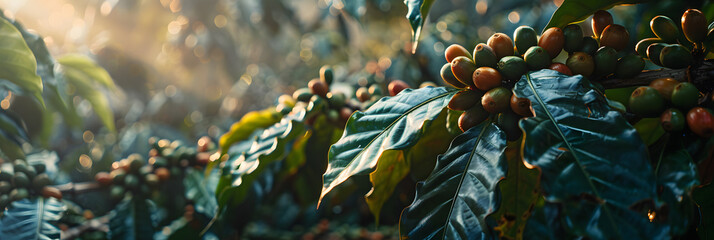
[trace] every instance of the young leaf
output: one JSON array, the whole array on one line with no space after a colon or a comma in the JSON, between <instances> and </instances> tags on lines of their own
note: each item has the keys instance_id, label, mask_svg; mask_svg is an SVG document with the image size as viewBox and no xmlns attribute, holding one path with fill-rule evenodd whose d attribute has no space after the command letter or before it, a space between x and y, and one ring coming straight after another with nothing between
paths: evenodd
<instances>
[{"instance_id":1,"label":"young leaf","mask_svg":"<svg viewBox=\"0 0 714 240\"><path fill-rule=\"evenodd\" d=\"M400 234L402 239L486 239L495 238L495 234L492 230L496 223L486 221L486 216L492 213L497 209L500 201L500 192L497 184L505 175L507 165L504 152L506 148L506 134L492 123L488 122L474 127L455 138L446 152L438 158L436 167L432 173L425 181L418 184L414 202L402 212L400 223Z\"/></svg>"},{"instance_id":2,"label":"young leaf","mask_svg":"<svg viewBox=\"0 0 714 240\"><path fill-rule=\"evenodd\" d=\"M25 199L13 202L0 217L0 239L60 239L60 229L55 225L60 219L62 214L66 208L64 204L53 198L47 198L38 197L31 199Z\"/></svg>"},{"instance_id":3,"label":"young leaf","mask_svg":"<svg viewBox=\"0 0 714 240\"><path fill-rule=\"evenodd\" d=\"M111 131L115 131L114 119L114 115L112 111L107 98L98 88L96 82L110 89L114 89L114 85L110 76L105 70L97 65L90 59L86 57L82 57L75 55L67 55L57 60L62 66L62 75L65 80L76 88L78 94L91 103L93 110L102 121L105 126Z\"/></svg>"},{"instance_id":4,"label":"young leaf","mask_svg":"<svg viewBox=\"0 0 714 240\"><path fill-rule=\"evenodd\" d=\"M364 175L372 171L383 157L384 152L388 150L402 150L412 146L418 142L429 122L439 116L451 97L456 91L440 87L427 87L414 90L406 89L394 97L386 97L381 99L364 112L355 112L348 121L341 139L330 148L328 155L328 167L323 177L323 187L321 193L320 200L333 189L349 178L356 175Z\"/></svg>"},{"instance_id":5,"label":"young leaf","mask_svg":"<svg viewBox=\"0 0 714 240\"><path fill-rule=\"evenodd\" d=\"M505 152L508 164L508 170L504 180L499 183L499 188L502 195L502 201L497 211L489 216L500 224L495 228L499 233L499 237L509 239L523 239L523 232L526 222L531 215L531 210L540 195L538 192L539 178L539 172L535 169L528 169L523 162L520 153L520 145L522 141L509 142Z\"/></svg>"},{"instance_id":6,"label":"young leaf","mask_svg":"<svg viewBox=\"0 0 714 240\"><path fill-rule=\"evenodd\" d=\"M156 219L152 219L158 215L155 213L156 207L150 200L136 198L126 199L119 203L114 210L110 213L108 239L135 240L152 239L153 234L156 226Z\"/></svg>"},{"instance_id":7,"label":"young leaf","mask_svg":"<svg viewBox=\"0 0 714 240\"><path fill-rule=\"evenodd\" d=\"M541 171L541 186L546 200L563 203L563 221L568 224L565 229L578 235L583 235L593 239L608 238L644 238L651 239L663 237L667 230L659 223L649 223L646 213L635 212L627 208L638 202L656 199L654 174L648 160L646 147L637 134L620 113L609 108L606 99L592 88L592 84L580 75L569 77L548 69L526 74L516 85L513 91L517 96L529 98L536 117L526 118L520 121L520 127L525 133L523 148L523 157L525 162Z\"/></svg>"},{"instance_id":8,"label":"young leaf","mask_svg":"<svg viewBox=\"0 0 714 240\"><path fill-rule=\"evenodd\" d=\"M637 130L638 134L646 145L651 145L661 138L665 133L664 129L661 126L659 117L655 118L644 118L637 122L633 127Z\"/></svg>"},{"instance_id":9,"label":"young leaf","mask_svg":"<svg viewBox=\"0 0 714 240\"><path fill-rule=\"evenodd\" d=\"M219 197L219 207L227 204L229 200L236 204L242 202L246 197L254 182L271 163L284 159L287 155L294 140L305 133L305 127L303 122L307 113L303 110L294 111L281 120L280 122L264 130L260 136L256 138L249 150L243 154L234 156L227 162L222 174L223 176L219 181L216 193Z\"/></svg>"},{"instance_id":10,"label":"young leaf","mask_svg":"<svg viewBox=\"0 0 714 240\"><path fill-rule=\"evenodd\" d=\"M41 95L43 88L42 79L36 74L37 66L37 62L32 52L16 27L11 23L3 18L0 18L0 57L0 78L12 82L29 93L44 106L44 101Z\"/></svg>"},{"instance_id":11,"label":"young leaf","mask_svg":"<svg viewBox=\"0 0 714 240\"><path fill-rule=\"evenodd\" d=\"M646 2L649 0L565 0L552 15L550 20L545 28L543 28L543 32L550 27L555 27L562 28L571 23L583 21L598 10L602 10L611 8L614 6L622 4L633 4Z\"/></svg>"},{"instance_id":12,"label":"young leaf","mask_svg":"<svg viewBox=\"0 0 714 240\"><path fill-rule=\"evenodd\" d=\"M423 25L429 12L431 7L435 0L404 0L405 5L408 7L407 19L408 19L412 28L412 53L416 53L416 50Z\"/></svg>"},{"instance_id":13,"label":"young leaf","mask_svg":"<svg viewBox=\"0 0 714 240\"><path fill-rule=\"evenodd\" d=\"M243 116L240 121L233 124L228 132L221 136L219 140L219 147L221 150L221 155L226 154L231 145L235 143L247 139L255 130L266 128L280 121L281 117L279 113L273 107L260 111L250 112Z\"/></svg>"}]
</instances>

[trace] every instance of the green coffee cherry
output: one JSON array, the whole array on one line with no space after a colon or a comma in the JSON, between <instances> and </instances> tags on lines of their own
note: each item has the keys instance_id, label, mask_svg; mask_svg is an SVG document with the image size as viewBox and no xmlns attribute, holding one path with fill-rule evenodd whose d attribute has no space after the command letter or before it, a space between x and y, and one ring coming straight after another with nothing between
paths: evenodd
<instances>
[{"instance_id":1,"label":"green coffee cherry","mask_svg":"<svg viewBox=\"0 0 714 240\"><path fill-rule=\"evenodd\" d=\"M523 74L525 74L528 70L528 66L522 58L514 56L506 56L501 59L498 63L496 68L506 80L519 80Z\"/></svg>"},{"instance_id":2,"label":"green coffee cherry","mask_svg":"<svg viewBox=\"0 0 714 240\"><path fill-rule=\"evenodd\" d=\"M522 54L526 52L530 48L537 45L538 41L538 36L536 32L532 27L526 26L519 26L514 32L514 44L517 51Z\"/></svg>"},{"instance_id":3,"label":"green coffee cherry","mask_svg":"<svg viewBox=\"0 0 714 240\"><path fill-rule=\"evenodd\" d=\"M12 201L18 201L29 197L29 193L27 189L23 188L15 188L10 192L9 196Z\"/></svg>"},{"instance_id":4,"label":"green coffee cherry","mask_svg":"<svg viewBox=\"0 0 714 240\"><path fill-rule=\"evenodd\" d=\"M601 47L595 54L593 58L594 62L594 74L597 76L606 76L610 74L614 73L617 67L617 52L615 49L608 47Z\"/></svg>"},{"instance_id":5,"label":"green coffee cherry","mask_svg":"<svg viewBox=\"0 0 714 240\"><path fill-rule=\"evenodd\" d=\"M298 101L304 102L308 102L313 95L310 89L308 88L300 88L293 93L293 98L297 100Z\"/></svg>"},{"instance_id":6,"label":"green coffee cherry","mask_svg":"<svg viewBox=\"0 0 714 240\"><path fill-rule=\"evenodd\" d=\"M490 67L495 68L499 60L496 55L493 49L486 44L480 43L474 48L473 55L473 61L476 67Z\"/></svg>"},{"instance_id":7,"label":"green coffee cherry","mask_svg":"<svg viewBox=\"0 0 714 240\"><path fill-rule=\"evenodd\" d=\"M585 36L584 38L583 36L582 48L581 46L580 52L582 52L586 53L591 56L594 55L599 48L599 44L595 38L589 36Z\"/></svg>"},{"instance_id":8,"label":"green coffee cherry","mask_svg":"<svg viewBox=\"0 0 714 240\"><path fill-rule=\"evenodd\" d=\"M16 188L26 188L31 186L31 184L30 180L26 174L22 172L16 172L13 177L13 186Z\"/></svg>"},{"instance_id":9,"label":"green coffee cherry","mask_svg":"<svg viewBox=\"0 0 714 240\"><path fill-rule=\"evenodd\" d=\"M5 194L9 193L12 189L12 184L11 186L10 182L4 181L0 181L0 194Z\"/></svg>"},{"instance_id":10,"label":"green coffee cherry","mask_svg":"<svg viewBox=\"0 0 714 240\"><path fill-rule=\"evenodd\" d=\"M681 45L677 44L673 44L668 46L667 46L662 49L660 55L660 61L663 66L668 68L677 69L685 68L693 63L693 57L690 51L685 48Z\"/></svg>"},{"instance_id":11,"label":"green coffee cherry","mask_svg":"<svg viewBox=\"0 0 714 240\"><path fill-rule=\"evenodd\" d=\"M656 89L646 86L638 87L631 95L629 101L629 107L632 113L645 117L655 117L661 114L664 109L664 99Z\"/></svg>"},{"instance_id":12,"label":"green coffee cherry","mask_svg":"<svg viewBox=\"0 0 714 240\"><path fill-rule=\"evenodd\" d=\"M695 85L691 83L687 82L681 82L675 86L672 92L671 101L674 106L680 109L684 110L688 110L694 107L698 104L699 95L699 91Z\"/></svg>"},{"instance_id":13,"label":"green coffee cherry","mask_svg":"<svg viewBox=\"0 0 714 240\"><path fill-rule=\"evenodd\" d=\"M570 24L563 28L563 32L565 39L563 48L565 51L570 53L579 51L582 47L583 41L583 33L582 29L579 25L575 24Z\"/></svg>"},{"instance_id":14,"label":"green coffee cherry","mask_svg":"<svg viewBox=\"0 0 714 240\"><path fill-rule=\"evenodd\" d=\"M675 23L669 18L666 16L660 15L651 19L650 24L651 29L654 34L660 39L664 42L669 43L676 43L679 33L679 29Z\"/></svg>"},{"instance_id":15,"label":"green coffee cherry","mask_svg":"<svg viewBox=\"0 0 714 240\"><path fill-rule=\"evenodd\" d=\"M647 57L647 48L652 44L657 43L661 43L662 41L661 39L655 38L647 38L640 40L636 45L635 49L638 54L643 57Z\"/></svg>"},{"instance_id":16,"label":"green coffee cherry","mask_svg":"<svg viewBox=\"0 0 714 240\"><path fill-rule=\"evenodd\" d=\"M643 59L639 56L635 54L630 54L623 57L618 60L616 69L614 74L619 78L631 78L636 76L641 73L644 68L645 64Z\"/></svg>"},{"instance_id":17,"label":"green coffee cherry","mask_svg":"<svg viewBox=\"0 0 714 240\"><path fill-rule=\"evenodd\" d=\"M594 64L593 58L589 55L585 53L581 52L575 52L569 56L566 62L567 67L571 70L573 74L580 74L587 77L591 76L594 70L595 65Z\"/></svg>"},{"instance_id":18,"label":"green coffee cherry","mask_svg":"<svg viewBox=\"0 0 714 240\"><path fill-rule=\"evenodd\" d=\"M660 56L661 52L664 47L669 46L669 44L659 43L653 43L648 46L646 50L647 56L653 63L659 65L659 66L663 66L661 62L660 61Z\"/></svg>"},{"instance_id":19,"label":"green coffee cherry","mask_svg":"<svg viewBox=\"0 0 714 240\"><path fill-rule=\"evenodd\" d=\"M524 56L524 60L528 66L532 70L538 70L546 68L551 64L551 59L549 55L542 47L536 46L532 46L525 52Z\"/></svg>"}]
</instances>

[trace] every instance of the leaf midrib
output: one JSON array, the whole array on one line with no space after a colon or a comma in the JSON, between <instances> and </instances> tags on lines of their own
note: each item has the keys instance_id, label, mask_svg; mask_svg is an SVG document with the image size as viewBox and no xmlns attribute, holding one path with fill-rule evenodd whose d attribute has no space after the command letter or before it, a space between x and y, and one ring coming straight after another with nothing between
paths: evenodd
<instances>
[{"instance_id":1,"label":"leaf midrib","mask_svg":"<svg viewBox=\"0 0 714 240\"><path fill-rule=\"evenodd\" d=\"M417 109L440 98L442 98L455 92L459 90L447 90L447 92L440 94L412 107L390 123L387 127L375 136L370 142L366 144L364 148L351 159L349 163L344 166L343 169L347 168L349 166L359 157L378 139L385 133L392 129L392 128L397 122ZM324 196L327 192L323 192L321 197L319 202L318 200L318 206ZM336 186L336 185L329 187L328 192ZM336 176L338 177L343 174L341 173ZM329 147L332 148L333 146ZM329 165L329 158L328 163ZM324 183L324 177L323 180Z\"/></svg>"},{"instance_id":2,"label":"leaf midrib","mask_svg":"<svg viewBox=\"0 0 714 240\"><path fill-rule=\"evenodd\" d=\"M535 86L534 86L531 78L530 72L526 74L526 79L535 97L538 102L538 104L542 106L544 111L550 120L553 124L561 138L571 152L574 160L579 169L585 177L594 195L599 199L603 199L600 195L594 184L591 179L590 174L586 171L576 153L575 149L567 139L558 125L558 121L554 118L536 90ZM612 216L612 214L608 206L603 202L597 204L601 205L605 211L609 221L617 234L620 235L620 232ZM622 236L618 236L622 239Z\"/></svg>"},{"instance_id":3,"label":"leaf midrib","mask_svg":"<svg viewBox=\"0 0 714 240\"><path fill-rule=\"evenodd\" d=\"M38 210L37 219L37 226L36 230L35 239L39 239L39 237L41 233L42 223L44 216L44 198L42 197L38 197L38 205L37 212Z\"/></svg>"},{"instance_id":4,"label":"leaf midrib","mask_svg":"<svg viewBox=\"0 0 714 240\"><path fill-rule=\"evenodd\" d=\"M468 175L468 171L474 155L484 134L489 126L493 123L493 120L489 120L484 125L482 129L477 138L473 148L470 153L468 160L459 180L457 188L451 200L450 208L447 216L446 221L443 226L443 230L442 234L441 239L446 239L447 226L449 225L449 221L453 212L454 207L458 198L458 194L462 186L466 176Z\"/></svg>"}]
</instances>

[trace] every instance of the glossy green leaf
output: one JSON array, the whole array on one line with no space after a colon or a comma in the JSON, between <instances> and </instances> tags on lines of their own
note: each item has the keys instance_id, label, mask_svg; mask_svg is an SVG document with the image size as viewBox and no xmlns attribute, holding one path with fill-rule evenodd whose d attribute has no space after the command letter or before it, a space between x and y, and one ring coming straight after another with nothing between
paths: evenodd
<instances>
[{"instance_id":1,"label":"glossy green leaf","mask_svg":"<svg viewBox=\"0 0 714 240\"><path fill-rule=\"evenodd\" d=\"M58 61L62 67L62 75L65 80L76 88L77 93L85 99L90 102L95 113L102 121L105 126L111 131L115 131L114 115L110 106L107 98L96 83L97 83L113 91L114 87L111 77L104 69L100 67L90 59L86 57L74 55L62 56Z\"/></svg>"},{"instance_id":2,"label":"glossy green leaf","mask_svg":"<svg viewBox=\"0 0 714 240\"><path fill-rule=\"evenodd\" d=\"M506 146L506 134L493 123L487 122L472 128L455 138L446 153L438 157L437 165L432 173L425 181L418 183L414 202L402 212L400 223L400 235L402 239L495 239L496 233L492 230L496 223L487 221L486 216L492 213L497 209L501 199L498 183L505 175L507 166L506 157L504 153Z\"/></svg>"},{"instance_id":3,"label":"glossy green leaf","mask_svg":"<svg viewBox=\"0 0 714 240\"><path fill-rule=\"evenodd\" d=\"M419 38L424 24L431 7L435 0L403 0L408 9L407 16L406 16L409 21L412 28L412 53L416 52L417 47Z\"/></svg>"},{"instance_id":4,"label":"glossy green leaf","mask_svg":"<svg viewBox=\"0 0 714 240\"><path fill-rule=\"evenodd\" d=\"M637 131L638 134L641 138L644 143L649 146L653 144L662 137L665 133L664 129L661 126L659 117L655 118L644 118L639 121L633 126Z\"/></svg>"},{"instance_id":5,"label":"glossy green leaf","mask_svg":"<svg viewBox=\"0 0 714 240\"><path fill-rule=\"evenodd\" d=\"M15 26L4 18L0 18L0 57L0 79L8 80L23 89L34 97L44 106L44 101L41 95L43 88L42 79L36 74L37 64L35 57L20 33Z\"/></svg>"},{"instance_id":6,"label":"glossy green leaf","mask_svg":"<svg viewBox=\"0 0 714 240\"><path fill-rule=\"evenodd\" d=\"M123 201L116 205L115 209L110 212L110 216L108 238L115 240L137 240L152 239L156 226L156 219L152 219L158 216L155 212L156 206L149 200L137 198L125 198Z\"/></svg>"},{"instance_id":7,"label":"glossy green leaf","mask_svg":"<svg viewBox=\"0 0 714 240\"><path fill-rule=\"evenodd\" d=\"M668 206L664 217L671 227L671 236L677 236L684 234L692 223L691 219L693 214L693 202L690 194L693 188L700 184L697 175L697 167L692 158L684 148L680 140L676 138L667 137L663 145L652 145L659 152L655 172L658 186L662 186L662 191L660 197ZM657 211L654 216L657 217Z\"/></svg>"},{"instance_id":8,"label":"glossy green leaf","mask_svg":"<svg viewBox=\"0 0 714 240\"><path fill-rule=\"evenodd\" d=\"M30 199L25 199L18 201L13 201L0 217L0 239L60 239L60 230L56 225L66 208L64 204L53 198L46 198L37 197Z\"/></svg>"},{"instance_id":9,"label":"glossy green leaf","mask_svg":"<svg viewBox=\"0 0 714 240\"><path fill-rule=\"evenodd\" d=\"M620 4L631 4L647 2L649 0L565 0L552 15L547 25L543 30L544 31L551 27L555 27L562 28L571 23L581 22L589 17L598 10L604 10Z\"/></svg>"},{"instance_id":10,"label":"glossy green leaf","mask_svg":"<svg viewBox=\"0 0 714 240\"><path fill-rule=\"evenodd\" d=\"M229 131L220 137L219 142L219 146L222 155L227 153L230 146L237 142L248 139L253 132L257 130L266 128L280 121L281 117L279 113L272 107L259 111L254 111L246 114L237 122L232 125Z\"/></svg>"},{"instance_id":11,"label":"glossy green leaf","mask_svg":"<svg viewBox=\"0 0 714 240\"><path fill-rule=\"evenodd\" d=\"M383 153L388 150L400 150L409 148L418 142L429 122L438 117L446 106L450 98L456 91L440 87L427 87L414 90L406 89L396 96L382 98L364 112L355 112L348 121L341 139L331 146L328 155L328 167L323 177L323 185L320 200L329 192L349 178L356 175L365 175L373 171L379 161L384 158Z\"/></svg>"},{"instance_id":12,"label":"glossy green leaf","mask_svg":"<svg viewBox=\"0 0 714 240\"><path fill-rule=\"evenodd\" d=\"M351 0L347 1L339 0L328 0L328 5L338 7L339 5L338 9L345 12L352 17L358 20L363 16L367 8L365 0Z\"/></svg>"},{"instance_id":13,"label":"glossy green leaf","mask_svg":"<svg viewBox=\"0 0 714 240\"><path fill-rule=\"evenodd\" d=\"M523 157L525 162L541 170L541 188L547 201L562 203L562 221L566 223L565 229L573 234L586 236L593 239L613 238L628 239L653 239L663 237L669 229L660 223L649 223L646 213L636 212L628 208L634 204L643 201L656 199L656 185L646 148L634 129L619 112L610 109L605 98L592 88L592 84L580 75L569 77L548 69L526 74L516 85L513 91L518 96L530 99L536 117L526 118L520 121L520 127L525 133L523 148Z\"/></svg>"},{"instance_id":14,"label":"glossy green leaf","mask_svg":"<svg viewBox=\"0 0 714 240\"><path fill-rule=\"evenodd\" d=\"M523 232L527 219L531 216L531 211L540 195L538 192L539 180L539 171L536 169L530 169L525 166L520 155L520 147L521 141L509 142L505 152L508 165L508 170L504 180L499 183L499 188L502 195L502 200L498 210L489 217L497 221L499 225L495 228L499 233L499 238L516 239L523 239Z\"/></svg>"},{"instance_id":15,"label":"glossy green leaf","mask_svg":"<svg viewBox=\"0 0 714 240\"><path fill-rule=\"evenodd\" d=\"M218 205L215 197L215 193L210 189L211 184L208 183L209 178L205 178L203 172L195 169L189 169L184 178L183 183L185 187L185 193L186 199L190 200L194 203L195 211L211 216L215 215L218 210ZM219 174L217 171L213 174Z\"/></svg>"},{"instance_id":16,"label":"glossy green leaf","mask_svg":"<svg viewBox=\"0 0 714 240\"><path fill-rule=\"evenodd\" d=\"M373 188L364 196L370 210L375 217L378 225L382 206L393 194L394 190L401 181L409 174L419 180L426 179L434 168L436 161L438 155L444 153L448 148L451 141L454 137L446 129L446 113L447 109L444 109L440 115L432 123L431 121L424 123L429 126L425 128L419 141L412 147L402 150L388 150L384 152L374 171L369 175Z\"/></svg>"},{"instance_id":17,"label":"glossy green leaf","mask_svg":"<svg viewBox=\"0 0 714 240\"><path fill-rule=\"evenodd\" d=\"M253 182L256 181L266 168L274 162L282 160L287 156L294 140L306 133L304 122L306 115L305 109L294 109L294 111L287 115L278 123L264 130L253 142L249 150L241 155L232 156L226 164L223 170L221 179L219 181L217 190L219 206L223 206L230 201L235 205L241 202L246 198L252 187Z\"/></svg>"}]
</instances>

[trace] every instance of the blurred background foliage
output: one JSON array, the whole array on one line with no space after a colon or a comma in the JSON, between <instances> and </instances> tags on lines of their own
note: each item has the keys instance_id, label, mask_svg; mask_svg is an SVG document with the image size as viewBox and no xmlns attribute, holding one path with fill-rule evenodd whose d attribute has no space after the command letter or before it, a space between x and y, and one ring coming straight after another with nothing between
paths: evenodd
<instances>
[{"instance_id":1,"label":"blurred background foliage","mask_svg":"<svg viewBox=\"0 0 714 240\"><path fill-rule=\"evenodd\" d=\"M29 32L40 35L51 53L61 63L64 56L76 53L89 56L108 72L115 85L98 88L108 103L115 127L110 126L95 113L97 104L75 87L62 88L72 97L69 105L83 121L75 124L72 117L58 117L59 113L42 116L42 111L25 97L5 94L0 106L23 118L33 144L57 152L63 174L56 182L89 181L96 172L109 170L112 162L135 152L146 157L151 147L146 143L151 136L189 143L205 135L216 139L247 112L263 109L274 105L280 95L289 94L316 78L321 65L333 65L337 88L350 97L358 86L373 81L384 86L391 80L400 79L415 87L428 81L443 85L438 72L445 62L443 52L453 42L470 49L487 40L493 33L502 32L510 36L518 26L528 25L540 32L563 0L436 0L429 14L416 52L412 53L410 24L405 17L408 8L399 0L0 0L3 15L22 23ZM358 193L350 200L307 217L312 224L296 229L291 225L296 215L289 215L277 223L275 214L300 212L303 208L288 196L275 196L275 203L256 209L261 220L248 227L248 232L259 234L281 234L265 230L277 226L295 232L322 232L330 224L317 221L326 215L352 225L369 226L373 220ZM653 36L649 29L649 19L656 15L666 15L678 23L682 12L689 7L699 7L710 19L714 19L714 6L707 0L662 0L627 6L618 6L610 10L616 23L627 27L631 35L631 47L638 39ZM395 198L397 203L385 212L395 213L381 219L384 226L398 223L398 212L413 199L405 192ZM592 32L587 19L581 25L586 33ZM395 236L394 229L381 229L385 235ZM367 233L357 231L348 233L358 238ZM27 153L33 150L31 145L23 146ZM350 209L345 206L360 204L360 208ZM413 185L405 184L404 189L412 189ZM92 202L77 200L85 205Z\"/></svg>"}]
</instances>

